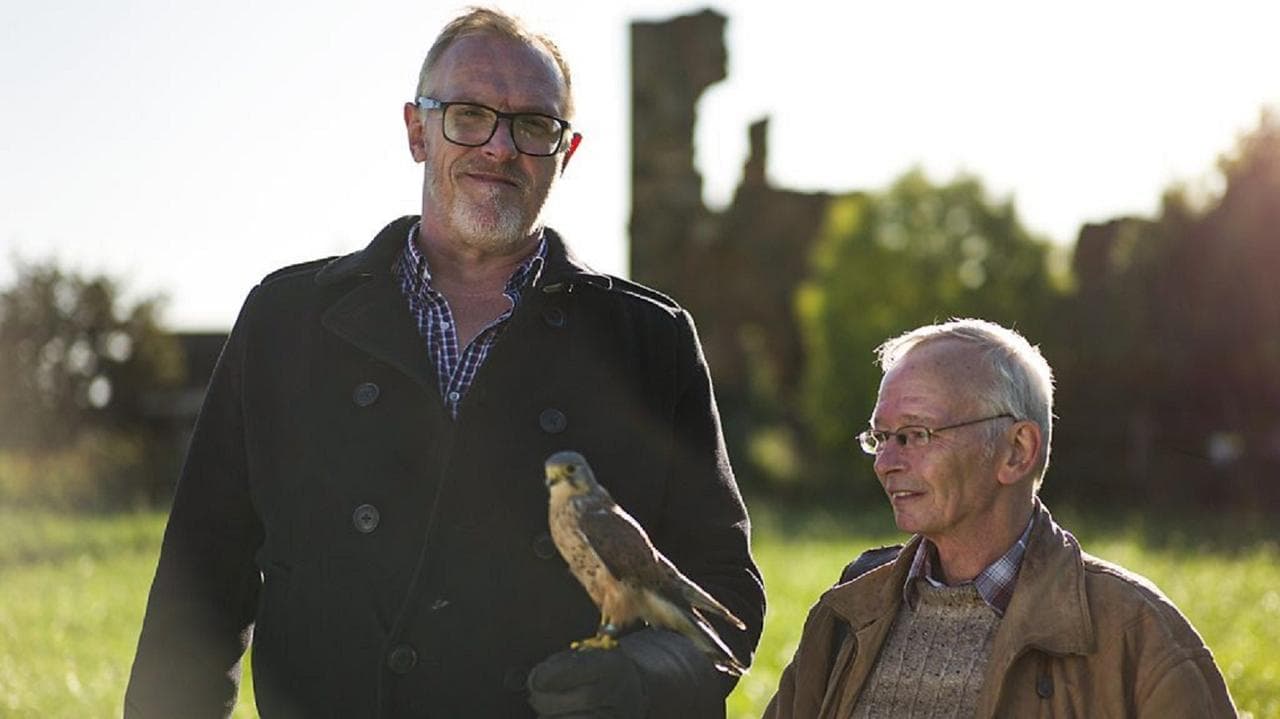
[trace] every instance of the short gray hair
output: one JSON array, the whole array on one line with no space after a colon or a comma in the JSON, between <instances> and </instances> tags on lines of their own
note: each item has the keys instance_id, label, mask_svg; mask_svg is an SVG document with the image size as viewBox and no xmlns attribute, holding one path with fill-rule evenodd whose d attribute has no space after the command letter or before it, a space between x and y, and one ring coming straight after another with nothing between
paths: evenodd
<instances>
[{"instance_id":1,"label":"short gray hair","mask_svg":"<svg viewBox=\"0 0 1280 719\"><path fill-rule=\"evenodd\" d=\"M426 94L428 73L447 49L455 42L465 37L476 35L489 35L518 41L547 52L556 64L562 76L565 90L565 117L572 119L574 106L570 70L558 46L547 35L531 30L521 19L497 9L482 7L471 7L466 12L450 21L441 31L431 46L420 70L415 97Z\"/></svg>"},{"instance_id":2,"label":"short gray hair","mask_svg":"<svg viewBox=\"0 0 1280 719\"><path fill-rule=\"evenodd\" d=\"M1043 450L1034 472L1034 487L1038 489L1043 480L1049 461L1052 434L1054 381L1052 370L1038 348L1016 331L986 320L963 318L917 328L885 342L876 349L878 363L886 373L912 350L922 345L943 340L956 341L969 346L989 360L991 369L991 382L988 387L979 389L976 397L991 413L1010 413L1018 419L1036 422L1040 426L1043 437Z\"/></svg>"}]
</instances>

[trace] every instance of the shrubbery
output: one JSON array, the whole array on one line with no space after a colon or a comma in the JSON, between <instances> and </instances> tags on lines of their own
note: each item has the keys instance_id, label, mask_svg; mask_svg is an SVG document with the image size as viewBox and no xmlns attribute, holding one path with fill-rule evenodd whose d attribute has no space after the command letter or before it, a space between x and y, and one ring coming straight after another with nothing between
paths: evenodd
<instances>
[{"instance_id":1,"label":"shrubbery","mask_svg":"<svg viewBox=\"0 0 1280 719\"><path fill-rule=\"evenodd\" d=\"M75 441L57 448L18 448L0 449L0 506L7 508L40 508L57 510L98 511L139 508L153 505L164 498L163 485L176 475L179 454L157 439L138 434L127 434L95 431L81 434Z\"/></svg>"},{"instance_id":2,"label":"shrubbery","mask_svg":"<svg viewBox=\"0 0 1280 719\"><path fill-rule=\"evenodd\" d=\"M174 473L178 443L169 419L149 415L148 402L184 379L183 353L174 336L158 327L159 296L123 303L119 284L109 277L84 275L62 269L51 262L29 264L17 260L14 284L0 291L0 502L3 506L44 507L63 509L105 509L134 506L161 500Z\"/></svg>"}]
</instances>

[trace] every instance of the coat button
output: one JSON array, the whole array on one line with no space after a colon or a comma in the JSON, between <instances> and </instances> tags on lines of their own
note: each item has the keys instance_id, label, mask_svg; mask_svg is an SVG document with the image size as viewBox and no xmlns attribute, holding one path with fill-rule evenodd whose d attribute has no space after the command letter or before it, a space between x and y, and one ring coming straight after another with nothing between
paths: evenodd
<instances>
[{"instance_id":1,"label":"coat button","mask_svg":"<svg viewBox=\"0 0 1280 719\"><path fill-rule=\"evenodd\" d=\"M526 687L528 671L522 668L516 667L512 667L505 670L503 678L503 685L506 690L513 692L523 691Z\"/></svg>"},{"instance_id":2,"label":"coat button","mask_svg":"<svg viewBox=\"0 0 1280 719\"><path fill-rule=\"evenodd\" d=\"M543 318L547 325L554 328L560 328L564 326L566 322L566 315L562 308L555 306L551 306L543 309Z\"/></svg>"},{"instance_id":3,"label":"coat button","mask_svg":"<svg viewBox=\"0 0 1280 719\"><path fill-rule=\"evenodd\" d=\"M399 644L392 648L387 657L387 665L390 670L398 674L406 674L416 666L418 659L416 651L413 647L407 644Z\"/></svg>"},{"instance_id":4,"label":"coat button","mask_svg":"<svg viewBox=\"0 0 1280 719\"><path fill-rule=\"evenodd\" d=\"M380 521L380 512L376 507L370 504L362 504L355 509L352 516L353 523L355 527L359 532L367 534L373 532L377 527Z\"/></svg>"},{"instance_id":5,"label":"coat button","mask_svg":"<svg viewBox=\"0 0 1280 719\"><path fill-rule=\"evenodd\" d=\"M557 555L557 550L553 539L549 533L541 533L535 537L532 546L535 556L545 560L550 559Z\"/></svg>"},{"instance_id":6,"label":"coat button","mask_svg":"<svg viewBox=\"0 0 1280 719\"><path fill-rule=\"evenodd\" d=\"M1037 680L1036 687L1037 695L1044 699L1048 699L1052 697L1054 692L1052 677L1048 675L1042 675Z\"/></svg>"},{"instance_id":7,"label":"coat button","mask_svg":"<svg viewBox=\"0 0 1280 719\"><path fill-rule=\"evenodd\" d=\"M365 382L357 385L353 392L353 400L359 407L366 407L372 405L378 398L380 394L380 389L377 384L370 382Z\"/></svg>"},{"instance_id":8,"label":"coat button","mask_svg":"<svg viewBox=\"0 0 1280 719\"><path fill-rule=\"evenodd\" d=\"M539 417L539 425L543 431L552 434L562 433L567 428L567 418L563 412L554 408L550 408L542 411Z\"/></svg>"}]
</instances>

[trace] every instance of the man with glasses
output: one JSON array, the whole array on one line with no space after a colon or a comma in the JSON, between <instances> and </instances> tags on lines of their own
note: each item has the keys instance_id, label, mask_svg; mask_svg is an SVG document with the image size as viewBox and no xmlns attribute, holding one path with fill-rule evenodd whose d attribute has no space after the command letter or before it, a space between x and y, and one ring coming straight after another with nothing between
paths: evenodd
<instances>
[{"instance_id":1,"label":"man with glasses","mask_svg":"<svg viewBox=\"0 0 1280 719\"><path fill-rule=\"evenodd\" d=\"M825 593L811 610L798 648L767 711L769 719L1048 716L1235 717L1232 701L1211 653L1176 607L1147 580L1084 553L1073 536L1057 524L1036 495L1049 461L1053 388L1051 369L1038 350L1017 333L990 322L968 319L923 327L886 342L877 351L884 374L869 428L858 437L890 502L898 528L916 535L903 547L870 553L849 566L841 583Z\"/></svg>"},{"instance_id":2,"label":"man with glasses","mask_svg":"<svg viewBox=\"0 0 1280 719\"><path fill-rule=\"evenodd\" d=\"M129 718L225 715L235 701L241 656L251 642L256 705L262 717L717 716L732 685L683 635L643 628L622 636L616 650L570 651L569 644L594 633L600 615L558 554L548 531L543 462L559 449L583 452L617 501L645 526L657 547L748 625L746 630L717 626L736 655L746 661L757 643L765 604L760 575L749 554L749 522L727 458L708 372L691 319L676 303L652 290L586 269L541 218L544 202L578 147L568 67L553 43L500 12L476 8L448 24L428 52L414 96L402 109L410 153L424 168L421 215L395 219L358 253L278 270L250 293L215 371L176 493L125 702Z\"/></svg>"}]
</instances>

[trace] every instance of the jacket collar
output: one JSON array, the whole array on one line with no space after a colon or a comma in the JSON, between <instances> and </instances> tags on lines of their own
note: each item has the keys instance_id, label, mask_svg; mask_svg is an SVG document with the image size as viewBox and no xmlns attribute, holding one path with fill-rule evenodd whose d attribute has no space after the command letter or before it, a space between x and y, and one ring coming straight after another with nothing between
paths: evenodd
<instances>
[{"instance_id":1,"label":"jacket collar","mask_svg":"<svg viewBox=\"0 0 1280 719\"><path fill-rule=\"evenodd\" d=\"M1081 550L1076 539L1054 521L1047 508L1037 501L1034 523L1015 589L1001 627L992 657L1006 656L1010 662L1026 647L1034 647L1053 654L1088 654L1095 650L1096 643L1087 598ZM856 631L870 623L895 613L902 600L902 588L922 537L917 535L910 540L894 561L869 572L858 580L829 590L822 601Z\"/></svg>"},{"instance_id":2,"label":"jacket collar","mask_svg":"<svg viewBox=\"0 0 1280 719\"><path fill-rule=\"evenodd\" d=\"M419 220L419 216L410 215L399 218L386 225L364 249L332 260L317 273L316 282L321 285L337 284L356 278L367 278L392 275L394 263L399 256L411 227ZM544 229L547 245L546 265L533 285L545 292L555 292L562 289L571 290L576 283L585 282L607 289L612 287L612 278L593 271L578 259L554 230L548 228Z\"/></svg>"},{"instance_id":3,"label":"jacket collar","mask_svg":"<svg viewBox=\"0 0 1280 719\"><path fill-rule=\"evenodd\" d=\"M418 216L405 216L387 224L364 249L331 261L318 272L315 280L320 286L333 287L337 296L323 313L322 324L333 333L412 378L429 393L438 394L435 370L403 295L393 267ZM545 293L572 291L577 283L584 282L609 288L612 284L612 278L591 272L571 254L557 233L546 229L547 250L545 267L533 284Z\"/></svg>"},{"instance_id":4,"label":"jacket collar","mask_svg":"<svg viewBox=\"0 0 1280 719\"><path fill-rule=\"evenodd\" d=\"M828 591L822 600L835 614L845 620L856 631L885 615L896 611L903 598L902 589L917 550L922 540L919 534L909 540L894 560L868 572L852 582L838 586Z\"/></svg>"},{"instance_id":5,"label":"jacket collar","mask_svg":"<svg viewBox=\"0 0 1280 719\"><path fill-rule=\"evenodd\" d=\"M1036 519L1011 602L1002 624L1002 634L1017 644L1007 647L1012 658L1024 647L1033 647L1052 654L1087 654L1095 651L1096 643L1087 595L1085 574L1080 545L1074 536L1055 522L1047 508L1037 500Z\"/></svg>"}]
</instances>

